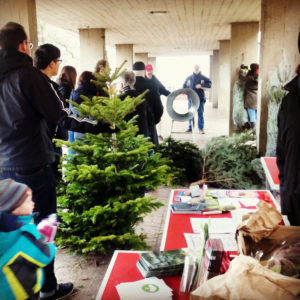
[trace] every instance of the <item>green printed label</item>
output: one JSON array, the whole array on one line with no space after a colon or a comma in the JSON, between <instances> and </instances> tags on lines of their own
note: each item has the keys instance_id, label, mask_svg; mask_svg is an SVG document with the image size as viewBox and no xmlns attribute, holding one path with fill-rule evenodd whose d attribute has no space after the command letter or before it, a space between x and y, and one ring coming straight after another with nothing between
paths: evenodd
<instances>
[{"instance_id":1,"label":"green printed label","mask_svg":"<svg viewBox=\"0 0 300 300\"><path fill-rule=\"evenodd\" d=\"M157 293L155 292L159 291L159 287L157 285L153 284L146 284L142 286L142 290L148 293Z\"/></svg>"}]
</instances>

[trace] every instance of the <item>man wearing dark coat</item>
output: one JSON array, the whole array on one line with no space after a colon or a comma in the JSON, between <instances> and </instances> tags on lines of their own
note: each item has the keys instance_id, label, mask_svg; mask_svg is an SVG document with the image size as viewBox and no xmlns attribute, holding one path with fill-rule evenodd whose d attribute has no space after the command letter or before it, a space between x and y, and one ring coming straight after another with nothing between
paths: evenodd
<instances>
[{"instance_id":1,"label":"man wearing dark coat","mask_svg":"<svg viewBox=\"0 0 300 300\"><path fill-rule=\"evenodd\" d=\"M291 225L300 226L300 121L299 123L300 115L300 64L296 70L297 75L284 87L289 93L283 98L278 115L278 129L277 152L277 163L279 170L281 204L281 210L282 214L287 215L289 221ZM300 32L299 34L298 43L299 51L300 53Z\"/></svg>"},{"instance_id":2,"label":"man wearing dark coat","mask_svg":"<svg viewBox=\"0 0 300 300\"><path fill-rule=\"evenodd\" d=\"M146 105L147 117L148 131L148 135L146 134L144 135L150 137L152 142L157 146L159 145L157 132L156 130L156 126L160 121L161 117L163 113L163 106L161 101L160 96L156 88L150 82L145 79L145 64L140 61L133 63L133 70L136 76L136 82L134 87L139 94L143 93L146 89L150 91L145 95L146 102L145 100Z\"/></svg>"},{"instance_id":3,"label":"man wearing dark coat","mask_svg":"<svg viewBox=\"0 0 300 300\"><path fill-rule=\"evenodd\" d=\"M53 133L57 125L63 128L85 132L88 131L97 133L110 130L109 124L104 124L80 118L70 114L70 110L64 107L50 79L38 69L33 67L30 51L33 45L28 38L23 26L13 22L8 22L0 31L0 180L11 178L18 182L26 184L32 189L35 206L34 211L40 213L35 218L36 223L50 214L56 213L56 179L52 165L55 160L55 154L52 143ZM73 283L57 283L54 271L54 260L44 268L45 280L40 293L40 299L57 299L65 296L73 290ZM49 65L54 68L58 68L60 55L53 57L48 57L45 52L44 58L49 59L45 66Z\"/></svg>"},{"instance_id":4,"label":"man wearing dark coat","mask_svg":"<svg viewBox=\"0 0 300 300\"><path fill-rule=\"evenodd\" d=\"M153 66L150 64L149 64L145 66L146 76L146 80L150 81L157 90L159 94L159 95L163 95L167 97L170 93L170 91L165 88L165 87L158 79L153 73Z\"/></svg>"}]
</instances>

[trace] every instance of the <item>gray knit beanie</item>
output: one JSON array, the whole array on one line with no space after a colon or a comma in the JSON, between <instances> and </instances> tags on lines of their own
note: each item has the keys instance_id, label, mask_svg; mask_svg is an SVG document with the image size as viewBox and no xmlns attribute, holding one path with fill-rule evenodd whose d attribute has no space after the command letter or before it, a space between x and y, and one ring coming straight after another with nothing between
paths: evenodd
<instances>
[{"instance_id":1,"label":"gray knit beanie","mask_svg":"<svg viewBox=\"0 0 300 300\"><path fill-rule=\"evenodd\" d=\"M11 179L6 179L4 180L0 180L0 211L6 211L10 212L21 205L25 200L26 198L26 190L30 188L25 184L19 183Z\"/></svg>"}]
</instances>

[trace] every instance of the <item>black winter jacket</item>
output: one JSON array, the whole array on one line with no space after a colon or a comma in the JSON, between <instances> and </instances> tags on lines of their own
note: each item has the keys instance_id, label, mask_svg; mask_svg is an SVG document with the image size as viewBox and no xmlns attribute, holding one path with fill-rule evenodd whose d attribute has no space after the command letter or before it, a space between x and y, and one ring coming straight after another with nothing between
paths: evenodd
<instances>
[{"instance_id":1,"label":"black winter jacket","mask_svg":"<svg viewBox=\"0 0 300 300\"><path fill-rule=\"evenodd\" d=\"M18 51L8 50L0 50L0 168L29 169L54 162L54 157L51 136L46 122L57 124L60 118L62 107L61 103L57 98L55 91L50 87L48 82L43 74L32 66L32 59L27 55Z\"/></svg>"},{"instance_id":2,"label":"black winter jacket","mask_svg":"<svg viewBox=\"0 0 300 300\"><path fill-rule=\"evenodd\" d=\"M145 96L146 102L145 100L146 105L147 115L149 134L153 143L157 146L159 145L158 140L156 128L156 124L158 124L160 120L163 113L163 107L159 94L156 89L155 86L148 81L143 77L141 76L137 76L136 78L136 82L134 86L139 95L140 94L142 93L146 90L150 90L149 91Z\"/></svg>"},{"instance_id":3,"label":"black winter jacket","mask_svg":"<svg viewBox=\"0 0 300 300\"><path fill-rule=\"evenodd\" d=\"M142 103L136 107L136 111L132 113L128 114L125 118L127 122L128 121L136 115L138 115L137 124L137 125L139 129L138 134L142 134L146 137L150 136L149 132L147 114L147 107L145 102ZM122 94L120 95L120 99L124 100L127 96L129 96L133 98L139 96L139 93L134 89L130 89L130 87L129 86L125 86L122 91Z\"/></svg>"},{"instance_id":4,"label":"black winter jacket","mask_svg":"<svg viewBox=\"0 0 300 300\"><path fill-rule=\"evenodd\" d=\"M32 59L26 54L11 49L9 50L0 50L0 169L11 169L15 170L30 169L38 167L54 162L54 155L50 132L47 124L59 124L62 128L74 130L81 132L98 132L110 130L108 124L97 124L88 120L78 118L70 113L69 109L63 109L62 103L53 87L41 72L32 66Z\"/></svg>"},{"instance_id":5,"label":"black winter jacket","mask_svg":"<svg viewBox=\"0 0 300 300\"><path fill-rule=\"evenodd\" d=\"M299 123L300 115L300 75L298 75L289 83L284 88L290 92L283 98L278 114L278 130L277 153L277 163L279 170L281 205L281 209L282 213L287 215L291 224L300 226L300 121Z\"/></svg>"},{"instance_id":6,"label":"black winter jacket","mask_svg":"<svg viewBox=\"0 0 300 300\"><path fill-rule=\"evenodd\" d=\"M69 106L69 103L65 101L67 100L65 99L70 99L70 95L72 91L72 89L68 83L66 82L61 82L59 85L57 82L58 86L58 90L63 100L64 106L66 108L70 107Z\"/></svg>"},{"instance_id":7,"label":"black winter jacket","mask_svg":"<svg viewBox=\"0 0 300 300\"><path fill-rule=\"evenodd\" d=\"M159 94L160 95L168 96L170 93L158 79L155 75L154 76L153 74L151 79L146 78L146 80L150 82L157 90L157 91Z\"/></svg>"}]
</instances>

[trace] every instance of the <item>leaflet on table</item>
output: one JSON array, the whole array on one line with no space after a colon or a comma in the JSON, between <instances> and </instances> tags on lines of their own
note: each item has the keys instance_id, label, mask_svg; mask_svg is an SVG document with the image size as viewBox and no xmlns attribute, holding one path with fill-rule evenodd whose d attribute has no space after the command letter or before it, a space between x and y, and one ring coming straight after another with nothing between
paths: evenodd
<instances>
[{"instance_id":1,"label":"leaflet on table","mask_svg":"<svg viewBox=\"0 0 300 300\"><path fill-rule=\"evenodd\" d=\"M205 244L205 238L203 234L204 233L184 233L185 239L187 244L187 248L194 249L203 249Z\"/></svg>"},{"instance_id":2,"label":"leaflet on table","mask_svg":"<svg viewBox=\"0 0 300 300\"><path fill-rule=\"evenodd\" d=\"M171 204L171 209L173 213L195 213L212 212L210 213L216 212L220 213L222 212L220 209L219 205L218 200L210 196L206 196L204 200L206 201L197 202L197 198L191 198L191 201L195 201L193 202L186 202L185 200L180 202L175 202ZM187 197L189 196L185 196L183 197Z\"/></svg>"},{"instance_id":3,"label":"leaflet on table","mask_svg":"<svg viewBox=\"0 0 300 300\"><path fill-rule=\"evenodd\" d=\"M231 212L232 219L237 228L242 222L245 215L251 214L257 211L257 209L253 209L242 208L232 211Z\"/></svg>"},{"instance_id":4,"label":"leaflet on table","mask_svg":"<svg viewBox=\"0 0 300 300\"><path fill-rule=\"evenodd\" d=\"M155 277L151 277L149 278L133 282L129 282L118 284L116 287L121 300L129 300L136 299L134 300L158 299L165 300L172 299L172 289L167 286L163 280Z\"/></svg>"},{"instance_id":5,"label":"leaflet on table","mask_svg":"<svg viewBox=\"0 0 300 300\"><path fill-rule=\"evenodd\" d=\"M193 230L194 233L201 233L201 229L204 224L208 224L208 226L209 234L214 233L235 233L237 227L231 218L190 218L190 220Z\"/></svg>"},{"instance_id":6,"label":"leaflet on table","mask_svg":"<svg viewBox=\"0 0 300 300\"><path fill-rule=\"evenodd\" d=\"M238 198L233 198L225 197L227 198L223 197L225 198L218 198L219 205L222 209L222 207L227 207L231 206L232 207L239 208L240 206L240 204L238 200L236 199Z\"/></svg>"},{"instance_id":7,"label":"leaflet on table","mask_svg":"<svg viewBox=\"0 0 300 300\"><path fill-rule=\"evenodd\" d=\"M212 233L208 236L213 239L219 239L223 242L224 251L238 251L237 244L235 238L235 234L222 234L224 233L218 234L214 234ZM184 233L185 238L187 245L188 248L193 249L203 249L204 247L204 243L203 236L202 234L194 233Z\"/></svg>"},{"instance_id":8,"label":"leaflet on table","mask_svg":"<svg viewBox=\"0 0 300 300\"><path fill-rule=\"evenodd\" d=\"M256 207L258 203L260 200L257 198L250 198L246 197L244 198L240 198L238 199L240 203L247 207Z\"/></svg>"},{"instance_id":9,"label":"leaflet on table","mask_svg":"<svg viewBox=\"0 0 300 300\"><path fill-rule=\"evenodd\" d=\"M227 193L228 196L234 198L257 198L258 194L256 191L246 190L228 190Z\"/></svg>"}]
</instances>

